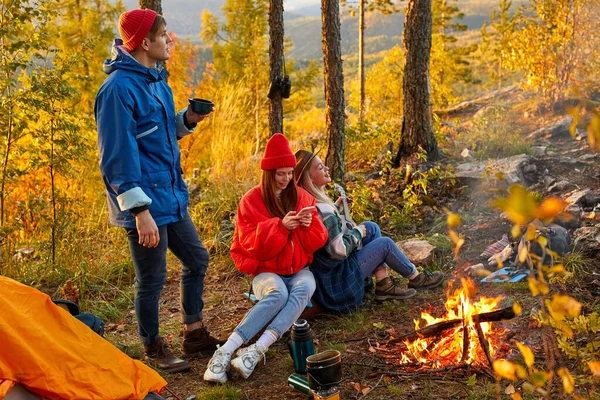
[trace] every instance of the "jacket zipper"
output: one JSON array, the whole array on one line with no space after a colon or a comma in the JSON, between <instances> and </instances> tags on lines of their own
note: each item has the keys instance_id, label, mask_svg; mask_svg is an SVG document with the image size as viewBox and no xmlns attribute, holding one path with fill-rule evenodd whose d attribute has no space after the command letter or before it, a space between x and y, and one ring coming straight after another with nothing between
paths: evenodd
<instances>
[{"instance_id":1,"label":"jacket zipper","mask_svg":"<svg viewBox=\"0 0 600 400\"><path fill-rule=\"evenodd\" d=\"M290 266L290 274L292 274L294 273L293 269L293 265L294 249L294 245L293 236L291 239L292 254L292 258Z\"/></svg>"}]
</instances>

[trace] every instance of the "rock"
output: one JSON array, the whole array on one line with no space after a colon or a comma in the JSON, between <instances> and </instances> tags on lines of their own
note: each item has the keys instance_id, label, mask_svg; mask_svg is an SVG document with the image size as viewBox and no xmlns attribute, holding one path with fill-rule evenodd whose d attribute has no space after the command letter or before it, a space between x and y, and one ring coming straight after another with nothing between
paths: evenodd
<instances>
[{"instance_id":1,"label":"rock","mask_svg":"<svg viewBox=\"0 0 600 400\"><path fill-rule=\"evenodd\" d=\"M461 157L466 158L472 158L472 154L470 150L466 148L461 152Z\"/></svg>"},{"instance_id":2,"label":"rock","mask_svg":"<svg viewBox=\"0 0 600 400\"><path fill-rule=\"evenodd\" d=\"M579 160L584 161L593 161L599 158L600 154L600 153L586 153L588 154L581 155L579 158Z\"/></svg>"},{"instance_id":3,"label":"rock","mask_svg":"<svg viewBox=\"0 0 600 400\"><path fill-rule=\"evenodd\" d=\"M537 170L537 168L535 164L524 165L523 172L526 173L535 173Z\"/></svg>"},{"instance_id":4,"label":"rock","mask_svg":"<svg viewBox=\"0 0 600 400\"><path fill-rule=\"evenodd\" d=\"M531 163L532 157L524 154L520 154L506 158L489 161L471 162L458 165L455 171L457 179L482 179L487 171L491 171L491 174L502 173L506 182L509 184L520 183L530 183L525 181L523 174L523 168L527 165Z\"/></svg>"},{"instance_id":5,"label":"rock","mask_svg":"<svg viewBox=\"0 0 600 400\"><path fill-rule=\"evenodd\" d=\"M600 231L599 227L595 226L588 226L577 229L573 234L573 244L574 250L580 252L586 256L592 258L596 258L600 253Z\"/></svg>"},{"instance_id":6,"label":"rock","mask_svg":"<svg viewBox=\"0 0 600 400\"><path fill-rule=\"evenodd\" d=\"M21 248L15 251L13 255L13 261L18 262L20 262L33 257L35 253L35 252L34 248L28 247L24 248Z\"/></svg>"},{"instance_id":7,"label":"rock","mask_svg":"<svg viewBox=\"0 0 600 400\"><path fill-rule=\"evenodd\" d=\"M346 182L353 182L357 180L358 179L357 175L351 172L347 172L345 175L345 178Z\"/></svg>"},{"instance_id":8,"label":"rock","mask_svg":"<svg viewBox=\"0 0 600 400\"><path fill-rule=\"evenodd\" d=\"M410 261L417 265L425 266L430 264L433 259L433 255L436 249L435 247L425 240L415 238L397 242L397 244Z\"/></svg>"},{"instance_id":9,"label":"rock","mask_svg":"<svg viewBox=\"0 0 600 400\"><path fill-rule=\"evenodd\" d=\"M562 180L564 181L561 181L557 182L550 187L548 189L549 192L564 192L568 190L573 187L574 187L574 185L567 181Z\"/></svg>"},{"instance_id":10,"label":"rock","mask_svg":"<svg viewBox=\"0 0 600 400\"><path fill-rule=\"evenodd\" d=\"M573 116L568 116L552 124L545 127L539 129L529 134L527 137L531 139L544 138L555 137L559 136L570 135L569 129L573 121Z\"/></svg>"},{"instance_id":11,"label":"rock","mask_svg":"<svg viewBox=\"0 0 600 400\"><path fill-rule=\"evenodd\" d=\"M533 157L542 157L547 156L547 151L546 153L547 147L545 146L534 146L533 149Z\"/></svg>"},{"instance_id":12,"label":"rock","mask_svg":"<svg viewBox=\"0 0 600 400\"><path fill-rule=\"evenodd\" d=\"M585 200L585 205L588 207L594 208L596 205L600 203L600 191L596 190L591 190L586 193Z\"/></svg>"},{"instance_id":13,"label":"rock","mask_svg":"<svg viewBox=\"0 0 600 400\"><path fill-rule=\"evenodd\" d=\"M578 141L580 141L587 138L587 132L584 130L578 129L576 130L575 139Z\"/></svg>"},{"instance_id":14,"label":"rock","mask_svg":"<svg viewBox=\"0 0 600 400\"><path fill-rule=\"evenodd\" d=\"M549 187L549 186L553 185L556 181L557 180L553 177L549 175L545 175L547 176L544 176L544 184Z\"/></svg>"},{"instance_id":15,"label":"rock","mask_svg":"<svg viewBox=\"0 0 600 400\"><path fill-rule=\"evenodd\" d=\"M576 191L565 198L565 201L570 204L584 205L588 192L590 192L590 189L586 189L584 190L580 190Z\"/></svg>"}]
</instances>

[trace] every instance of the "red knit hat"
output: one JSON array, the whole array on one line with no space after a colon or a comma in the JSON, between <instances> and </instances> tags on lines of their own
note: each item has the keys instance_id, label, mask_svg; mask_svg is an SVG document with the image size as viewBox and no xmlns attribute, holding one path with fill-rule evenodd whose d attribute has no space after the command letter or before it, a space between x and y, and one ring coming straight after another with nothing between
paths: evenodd
<instances>
[{"instance_id":1,"label":"red knit hat","mask_svg":"<svg viewBox=\"0 0 600 400\"><path fill-rule=\"evenodd\" d=\"M135 9L122 13L119 19L119 31L125 47L128 52L132 51L140 45L149 32L156 18L157 14L156 12L150 9Z\"/></svg>"},{"instance_id":2,"label":"red knit hat","mask_svg":"<svg viewBox=\"0 0 600 400\"><path fill-rule=\"evenodd\" d=\"M296 165L296 159L292 151L289 143L286 137L280 133L275 133L269 140L266 146L264 156L261 162L261 170L272 170L289 167L294 168Z\"/></svg>"}]
</instances>

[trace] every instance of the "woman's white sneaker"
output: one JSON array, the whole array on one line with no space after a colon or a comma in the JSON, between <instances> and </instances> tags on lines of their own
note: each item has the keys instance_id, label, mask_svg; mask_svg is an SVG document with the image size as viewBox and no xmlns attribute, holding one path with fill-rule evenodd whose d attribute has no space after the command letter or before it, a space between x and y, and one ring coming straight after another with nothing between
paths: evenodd
<instances>
[{"instance_id":1,"label":"woman's white sneaker","mask_svg":"<svg viewBox=\"0 0 600 400\"><path fill-rule=\"evenodd\" d=\"M259 362L265 358L266 348L262 345L256 343L237 351L236 356L231 362L231 368L245 379L247 379L253 372Z\"/></svg>"},{"instance_id":2,"label":"woman's white sneaker","mask_svg":"<svg viewBox=\"0 0 600 400\"><path fill-rule=\"evenodd\" d=\"M212 382L223 383L227 382L227 371L229 367L232 354L225 351L225 348L219 347L215 352L209 362L206 370L204 374L204 380L208 382Z\"/></svg>"}]
</instances>

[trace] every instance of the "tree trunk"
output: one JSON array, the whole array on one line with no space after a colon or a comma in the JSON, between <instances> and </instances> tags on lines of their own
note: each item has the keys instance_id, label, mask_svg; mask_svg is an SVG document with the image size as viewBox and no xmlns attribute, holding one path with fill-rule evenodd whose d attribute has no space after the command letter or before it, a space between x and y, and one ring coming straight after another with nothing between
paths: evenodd
<instances>
[{"instance_id":1,"label":"tree trunk","mask_svg":"<svg viewBox=\"0 0 600 400\"><path fill-rule=\"evenodd\" d=\"M404 112L399 150L394 164L398 167L401 157L419 152L421 148L427 152L427 157L429 161L437 160L440 156L432 124L431 92L430 77L430 53L432 41L432 5L431 0L410 0L407 9L404 36L404 43L406 50L406 61L403 80L404 106Z\"/></svg>"},{"instance_id":2,"label":"tree trunk","mask_svg":"<svg viewBox=\"0 0 600 400\"><path fill-rule=\"evenodd\" d=\"M359 14L359 71L360 93L360 100L359 121L362 123L364 119L365 107L364 105L365 101L365 86L364 63L364 45L365 23L364 17L365 17L365 0L360 0L359 5L360 9Z\"/></svg>"},{"instance_id":3,"label":"tree trunk","mask_svg":"<svg viewBox=\"0 0 600 400\"><path fill-rule=\"evenodd\" d=\"M150 9L155 11L159 14L162 15L162 9L161 0L139 0L139 8L142 9Z\"/></svg>"},{"instance_id":4,"label":"tree trunk","mask_svg":"<svg viewBox=\"0 0 600 400\"><path fill-rule=\"evenodd\" d=\"M340 27L339 0L321 0L322 8L322 44L324 59L324 81L326 109L326 125L328 141L328 149L325 162L330 171L333 180L345 184L345 157L344 102L343 76L341 50L341 32Z\"/></svg>"},{"instance_id":5,"label":"tree trunk","mask_svg":"<svg viewBox=\"0 0 600 400\"><path fill-rule=\"evenodd\" d=\"M270 74L270 82L274 82L278 77L282 76L283 60L284 28L283 11L284 13L283 0L270 0L269 25L269 35L270 39L269 46ZM281 93L278 91L274 98L270 99L269 120L270 134L283 133L283 110Z\"/></svg>"}]
</instances>

